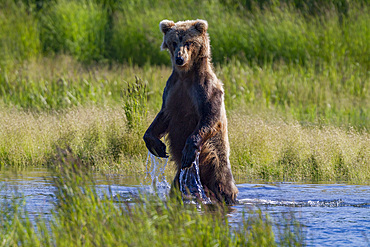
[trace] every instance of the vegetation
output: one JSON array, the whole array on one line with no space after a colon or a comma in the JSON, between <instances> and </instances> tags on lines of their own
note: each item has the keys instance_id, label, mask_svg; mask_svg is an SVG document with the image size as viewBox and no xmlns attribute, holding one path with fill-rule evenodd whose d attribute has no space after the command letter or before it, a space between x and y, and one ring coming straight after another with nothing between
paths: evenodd
<instances>
[{"instance_id":1,"label":"vegetation","mask_svg":"<svg viewBox=\"0 0 370 247\"><path fill-rule=\"evenodd\" d=\"M297 122L291 121L284 121L278 118L272 118L271 115L230 112L229 116L229 131L231 150L231 160L232 168L238 180L244 181L262 178L267 180L292 181L345 181L353 183L368 183L370 175L370 152L369 147L370 135L367 131L359 132L354 129L346 129L330 126L303 126ZM140 127L130 128L124 113L123 107L101 107L92 106L72 108L61 112L51 113L28 113L17 110L1 111L2 117L0 121L0 163L2 167L12 167L25 168L30 166L51 165L57 154L57 147L64 149L69 147L79 156L83 163L96 171L126 173L136 174L145 172L145 162L147 151L142 138L142 134L149 121L137 123ZM151 115L148 120L155 116Z\"/></svg>"},{"instance_id":2,"label":"vegetation","mask_svg":"<svg viewBox=\"0 0 370 247\"><path fill-rule=\"evenodd\" d=\"M327 65L323 65L321 70L317 71L314 66L281 65L266 65L262 67L251 67L236 61L231 63L217 66L216 70L225 87L226 106L228 110L243 110L253 108L257 112L266 110L276 112L282 117L295 119L299 121L317 124L332 124L345 127L351 126L359 129L370 128L370 102L370 78L368 72L355 65L347 67L339 67ZM68 57L61 56L54 59L43 59L26 63L11 70L4 71L0 75L0 101L5 106L14 106L19 109L23 109L35 111L48 111L66 109L70 107L81 106L92 104L101 106L122 104L130 99L129 86L133 84L142 85L142 93L147 93L148 102L142 102L142 110L157 111L161 103L161 96L166 79L171 74L171 69L166 67L148 66L141 68L134 66L116 66L109 68L103 65L85 67Z\"/></svg>"},{"instance_id":3,"label":"vegetation","mask_svg":"<svg viewBox=\"0 0 370 247\"><path fill-rule=\"evenodd\" d=\"M260 178L271 181L301 181L308 182L331 181L364 184L368 184L370 176L369 153L370 134L366 132L360 133L353 129L343 129L331 126L311 127L303 126L297 122L286 122L264 116L259 118L254 116L248 116L237 114L233 114L229 122L232 127L230 132L231 154L231 161L235 174L240 175L243 182L249 178Z\"/></svg>"},{"instance_id":4,"label":"vegetation","mask_svg":"<svg viewBox=\"0 0 370 247\"><path fill-rule=\"evenodd\" d=\"M345 0L333 0L329 1L315 0L248 1L230 0L206 1L182 1L176 0L165 2L159 1L81 0L70 1L62 0L5 0L1 2L0 21L3 30L0 37L0 49L3 62L13 58L17 62L39 55L68 54L80 61L90 64L96 61L123 62L142 65L147 64L169 64L168 54L159 51L162 35L158 30L158 23L164 19L181 20L203 18L209 21L213 58L216 63L222 63L233 58L252 64L262 65L275 61L305 65L312 64L319 67L323 63L345 66L358 63L362 68L369 69L370 48L368 43L370 32L368 28L369 18L368 0L357 0L349 2Z\"/></svg>"}]
</instances>

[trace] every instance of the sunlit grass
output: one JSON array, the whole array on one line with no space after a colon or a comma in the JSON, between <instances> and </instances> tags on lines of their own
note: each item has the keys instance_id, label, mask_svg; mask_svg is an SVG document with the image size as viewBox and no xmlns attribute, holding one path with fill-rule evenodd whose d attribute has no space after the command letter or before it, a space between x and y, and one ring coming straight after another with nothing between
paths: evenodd
<instances>
[{"instance_id":1,"label":"sunlit grass","mask_svg":"<svg viewBox=\"0 0 370 247\"><path fill-rule=\"evenodd\" d=\"M259 117L248 115L237 114L230 114L229 128L231 148L231 162L235 174L242 180L259 178L271 181L293 181L314 182L323 181L359 183L368 183L370 178L370 136L368 132L358 132L353 129L346 129L330 126L303 126L296 121L286 122L263 115Z\"/></svg>"},{"instance_id":2,"label":"sunlit grass","mask_svg":"<svg viewBox=\"0 0 370 247\"><path fill-rule=\"evenodd\" d=\"M360 132L352 128L343 128L331 126L304 126L293 120L284 121L267 113L255 114L235 112L229 111L229 130L231 150L230 160L235 176L242 180L260 179L286 181L346 181L352 183L367 183L370 178L370 145L370 134L364 130ZM146 120L143 117L133 130L128 124L123 107L91 107L74 108L57 113L29 113L13 110L2 110L0 122L0 164L4 167L13 167L24 168L32 166L51 165L57 154L58 148L71 148L85 164L95 171L127 173L143 173L145 169L145 163L147 152L142 137L144 131L154 116L150 114Z\"/></svg>"},{"instance_id":3,"label":"sunlit grass","mask_svg":"<svg viewBox=\"0 0 370 247\"><path fill-rule=\"evenodd\" d=\"M23 167L32 166L49 165L56 155L57 147L64 148L68 146L86 163L94 170L112 171L142 172L144 169L146 154L145 146L141 139L143 127L137 127L134 131L128 128L125 116L124 109L120 107L116 108L105 108L89 107L87 108L80 108L70 109L64 112L47 114L43 113L35 114L9 110L1 112L0 124L1 128L0 135L0 162L1 166L14 167Z\"/></svg>"}]
</instances>

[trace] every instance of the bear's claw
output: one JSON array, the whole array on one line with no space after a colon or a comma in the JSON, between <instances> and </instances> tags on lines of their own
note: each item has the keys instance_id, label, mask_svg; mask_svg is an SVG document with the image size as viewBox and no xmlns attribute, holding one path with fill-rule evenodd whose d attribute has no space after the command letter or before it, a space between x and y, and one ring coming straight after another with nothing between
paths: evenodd
<instances>
[{"instance_id":1,"label":"bear's claw","mask_svg":"<svg viewBox=\"0 0 370 247\"><path fill-rule=\"evenodd\" d=\"M160 140L156 138L152 138L147 135L145 135L144 138L146 145L146 146L151 153L156 156L162 158L168 158L168 156L166 152L166 145Z\"/></svg>"}]
</instances>

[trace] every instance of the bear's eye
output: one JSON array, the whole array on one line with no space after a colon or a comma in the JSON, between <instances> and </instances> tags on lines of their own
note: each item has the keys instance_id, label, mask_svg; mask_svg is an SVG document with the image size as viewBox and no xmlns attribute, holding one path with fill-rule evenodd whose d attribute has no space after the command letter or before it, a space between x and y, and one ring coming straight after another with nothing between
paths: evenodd
<instances>
[{"instance_id":1,"label":"bear's eye","mask_svg":"<svg viewBox=\"0 0 370 247\"><path fill-rule=\"evenodd\" d=\"M177 44L176 42L173 42L173 47L176 48Z\"/></svg>"}]
</instances>

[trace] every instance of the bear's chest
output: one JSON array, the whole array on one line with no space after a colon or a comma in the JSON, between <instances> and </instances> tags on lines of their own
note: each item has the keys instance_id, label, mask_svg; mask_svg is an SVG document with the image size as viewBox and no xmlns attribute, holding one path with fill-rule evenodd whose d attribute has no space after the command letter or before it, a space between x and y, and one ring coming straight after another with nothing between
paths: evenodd
<instances>
[{"instance_id":1,"label":"bear's chest","mask_svg":"<svg viewBox=\"0 0 370 247\"><path fill-rule=\"evenodd\" d=\"M189 136L194 132L198 125L200 118L196 107L194 103L190 88L182 87L184 85L180 85L177 87L172 87L168 92L165 109L165 113L168 120L168 126L167 131L171 147L171 152L174 157L174 160L180 164L181 160L182 152L186 141Z\"/></svg>"},{"instance_id":2,"label":"bear's chest","mask_svg":"<svg viewBox=\"0 0 370 247\"><path fill-rule=\"evenodd\" d=\"M193 91L191 87L187 87L179 82L177 83L179 84L173 86L170 91L166 102L166 108L169 112L171 116L176 116L179 118L185 118L191 116L193 118L198 116L198 110L197 112L196 102L194 102Z\"/></svg>"}]
</instances>

